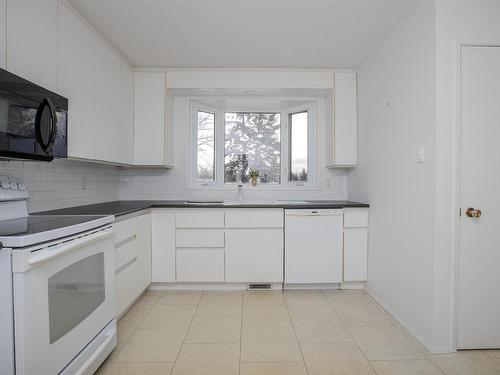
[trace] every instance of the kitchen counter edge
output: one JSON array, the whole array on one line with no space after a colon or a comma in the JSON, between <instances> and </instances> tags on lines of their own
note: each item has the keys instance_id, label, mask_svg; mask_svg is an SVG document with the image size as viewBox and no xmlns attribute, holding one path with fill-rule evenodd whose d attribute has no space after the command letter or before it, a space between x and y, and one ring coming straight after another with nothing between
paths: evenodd
<instances>
[{"instance_id":1,"label":"kitchen counter edge","mask_svg":"<svg viewBox=\"0 0 500 375\"><path fill-rule=\"evenodd\" d=\"M226 205L216 203L212 204L195 204L191 203L187 204L185 200L171 200L149 201L147 200L133 201L122 200L124 201L113 201L95 204L85 205L32 213L34 215L109 215L120 216L146 209L153 208L220 208L224 209L245 208L272 208L295 209L324 209L347 208L364 208L369 207L369 204L345 200L313 200L295 204L290 202L282 203L277 202L260 204L251 203L245 204L246 203Z\"/></svg>"}]
</instances>

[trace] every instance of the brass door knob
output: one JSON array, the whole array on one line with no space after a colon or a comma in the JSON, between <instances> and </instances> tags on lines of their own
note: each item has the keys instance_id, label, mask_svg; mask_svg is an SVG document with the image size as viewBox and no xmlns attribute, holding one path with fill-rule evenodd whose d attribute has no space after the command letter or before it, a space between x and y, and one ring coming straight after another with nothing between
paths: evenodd
<instances>
[{"instance_id":1,"label":"brass door knob","mask_svg":"<svg viewBox=\"0 0 500 375\"><path fill-rule=\"evenodd\" d=\"M466 215L469 217L473 218L477 218L481 217L482 213L481 210L470 207L466 211Z\"/></svg>"}]
</instances>

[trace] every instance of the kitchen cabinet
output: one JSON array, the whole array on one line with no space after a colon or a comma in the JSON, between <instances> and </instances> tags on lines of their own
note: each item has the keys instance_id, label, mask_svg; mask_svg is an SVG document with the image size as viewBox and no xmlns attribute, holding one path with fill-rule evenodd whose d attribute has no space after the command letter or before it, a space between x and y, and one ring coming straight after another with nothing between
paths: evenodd
<instances>
[{"instance_id":1,"label":"kitchen cabinet","mask_svg":"<svg viewBox=\"0 0 500 375\"><path fill-rule=\"evenodd\" d=\"M301 209L285 210L285 284L301 284L306 283L317 284L338 283L342 282L343 256L343 213L341 209L325 209L319 210Z\"/></svg>"},{"instance_id":2,"label":"kitchen cabinet","mask_svg":"<svg viewBox=\"0 0 500 375\"><path fill-rule=\"evenodd\" d=\"M5 69L6 67L6 21L7 23L6 14L6 0L0 0L0 68Z\"/></svg>"},{"instance_id":3,"label":"kitchen cabinet","mask_svg":"<svg viewBox=\"0 0 500 375\"><path fill-rule=\"evenodd\" d=\"M334 74L334 85L332 99L332 120L327 128L326 147L326 161L327 167L353 167L357 165L357 145L358 139L357 120L357 85L356 72L352 71L336 71Z\"/></svg>"},{"instance_id":4,"label":"kitchen cabinet","mask_svg":"<svg viewBox=\"0 0 500 375\"><path fill-rule=\"evenodd\" d=\"M224 282L225 274L225 244L224 221L224 211L207 209L201 210L185 210L176 213L176 282Z\"/></svg>"},{"instance_id":5,"label":"kitchen cabinet","mask_svg":"<svg viewBox=\"0 0 500 375\"><path fill-rule=\"evenodd\" d=\"M367 281L368 245L368 209L364 208L346 208L344 211L344 261L343 282L362 281Z\"/></svg>"},{"instance_id":6,"label":"kitchen cabinet","mask_svg":"<svg viewBox=\"0 0 500 375\"><path fill-rule=\"evenodd\" d=\"M152 281L155 282L172 283L176 281L176 244L175 233L176 235L175 213L167 210L156 210L152 212Z\"/></svg>"},{"instance_id":7,"label":"kitchen cabinet","mask_svg":"<svg viewBox=\"0 0 500 375\"><path fill-rule=\"evenodd\" d=\"M122 315L126 310L143 292L150 284L152 279L151 270L151 215L148 213L137 216L122 218L114 224L115 232L115 265L116 287L116 312L117 316Z\"/></svg>"},{"instance_id":8,"label":"kitchen cabinet","mask_svg":"<svg viewBox=\"0 0 500 375\"><path fill-rule=\"evenodd\" d=\"M133 164L133 141L134 131L133 127L134 79L133 72L130 66L108 46L98 34L65 2L61 0L58 15L59 28L58 37L58 91L69 99L68 144L68 157L89 160L96 160L110 163L129 165Z\"/></svg>"},{"instance_id":9,"label":"kitchen cabinet","mask_svg":"<svg viewBox=\"0 0 500 375\"><path fill-rule=\"evenodd\" d=\"M58 70L58 92L68 98L70 118L68 124L68 157L92 160L94 157L94 107L95 77L94 51L97 40L96 34L91 31L85 23L65 2L61 2L59 7Z\"/></svg>"},{"instance_id":10,"label":"kitchen cabinet","mask_svg":"<svg viewBox=\"0 0 500 375\"><path fill-rule=\"evenodd\" d=\"M226 256L225 273L225 282L231 282L256 283L278 283L283 281L283 229L270 229L266 228L252 229L247 228L245 229L226 229L226 241L225 252Z\"/></svg>"},{"instance_id":11,"label":"kitchen cabinet","mask_svg":"<svg viewBox=\"0 0 500 375\"><path fill-rule=\"evenodd\" d=\"M225 282L258 283L277 283L283 281L283 209L235 209L226 211L225 218Z\"/></svg>"},{"instance_id":12,"label":"kitchen cabinet","mask_svg":"<svg viewBox=\"0 0 500 375\"><path fill-rule=\"evenodd\" d=\"M120 131L119 116L119 96L121 72L120 58L108 47L104 41L99 39L95 46L96 83L94 93L95 103L94 114L95 118L94 129L94 158L97 160L119 163L120 147L127 147L132 148L126 143L125 135Z\"/></svg>"},{"instance_id":13,"label":"kitchen cabinet","mask_svg":"<svg viewBox=\"0 0 500 375\"><path fill-rule=\"evenodd\" d=\"M134 126L135 131L134 138L134 164L146 166L172 166L167 164L166 156L167 152L167 144L171 144L168 133L166 131L166 80L165 73L153 72L135 72L134 76L135 84L134 93L135 97Z\"/></svg>"},{"instance_id":14,"label":"kitchen cabinet","mask_svg":"<svg viewBox=\"0 0 500 375\"><path fill-rule=\"evenodd\" d=\"M7 0L7 29L6 66L9 71L52 91L57 91L57 56L58 0Z\"/></svg>"}]
</instances>

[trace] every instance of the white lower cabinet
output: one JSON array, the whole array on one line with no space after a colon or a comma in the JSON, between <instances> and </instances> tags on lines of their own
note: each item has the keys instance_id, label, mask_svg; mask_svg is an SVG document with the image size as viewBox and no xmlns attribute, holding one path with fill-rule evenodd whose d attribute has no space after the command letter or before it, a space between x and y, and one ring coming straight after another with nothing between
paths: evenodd
<instances>
[{"instance_id":1,"label":"white lower cabinet","mask_svg":"<svg viewBox=\"0 0 500 375\"><path fill-rule=\"evenodd\" d=\"M172 283L176 281L176 245L175 241L176 231L176 216L175 212L163 210L153 210L152 215L152 282Z\"/></svg>"},{"instance_id":2,"label":"white lower cabinet","mask_svg":"<svg viewBox=\"0 0 500 375\"><path fill-rule=\"evenodd\" d=\"M283 228L257 228L247 228L245 229L226 229L226 240L225 251L226 259L225 282L272 283L278 283L283 281Z\"/></svg>"},{"instance_id":3,"label":"white lower cabinet","mask_svg":"<svg viewBox=\"0 0 500 375\"><path fill-rule=\"evenodd\" d=\"M142 293L151 283L151 215L148 213L142 215L124 219L115 223L115 265L116 287L116 315L120 317L126 310Z\"/></svg>"},{"instance_id":4,"label":"white lower cabinet","mask_svg":"<svg viewBox=\"0 0 500 375\"><path fill-rule=\"evenodd\" d=\"M286 221L283 209L217 209L205 208L201 209L155 209L152 213L152 281L156 283L238 283L242 284L257 283L314 284L339 284L345 282L364 282L367 278L368 208L310 210L306 209L286 210Z\"/></svg>"},{"instance_id":5,"label":"white lower cabinet","mask_svg":"<svg viewBox=\"0 0 500 375\"><path fill-rule=\"evenodd\" d=\"M224 282L224 248L177 248L177 282Z\"/></svg>"},{"instance_id":6,"label":"white lower cabinet","mask_svg":"<svg viewBox=\"0 0 500 375\"><path fill-rule=\"evenodd\" d=\"M367 280L368 252L368 208L346 208L344 211L344 257L343 282L361 282Z\"/></svg>"}]
</instances>

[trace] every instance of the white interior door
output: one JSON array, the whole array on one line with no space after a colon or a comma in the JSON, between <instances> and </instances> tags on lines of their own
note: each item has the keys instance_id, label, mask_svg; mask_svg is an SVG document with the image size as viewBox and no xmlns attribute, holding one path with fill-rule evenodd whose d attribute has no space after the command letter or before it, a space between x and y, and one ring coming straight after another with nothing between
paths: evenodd
<instances>
[{"instance_id":1,"label":"white interior door","mask_svg":"<svg viewBox=\"0 0 500 375\"><path fill-rule=\"evenodd\" d=\"M500 145L500 47L462 47L462 100L461 123L461 219L460 238L457 348L462 349L500 348ZM466 212L470 208L482 211L480 217L470 217ZM479 211L471 211L473 215Z\"/></svg>"}]
</instances>

